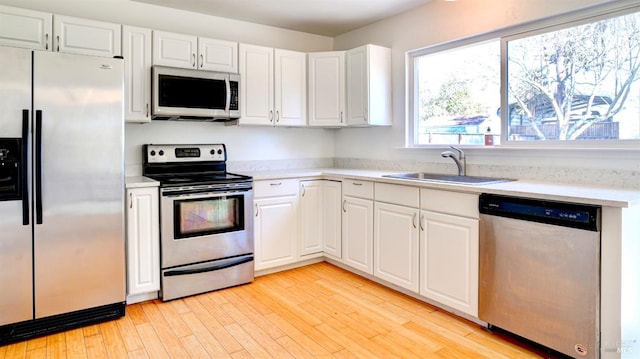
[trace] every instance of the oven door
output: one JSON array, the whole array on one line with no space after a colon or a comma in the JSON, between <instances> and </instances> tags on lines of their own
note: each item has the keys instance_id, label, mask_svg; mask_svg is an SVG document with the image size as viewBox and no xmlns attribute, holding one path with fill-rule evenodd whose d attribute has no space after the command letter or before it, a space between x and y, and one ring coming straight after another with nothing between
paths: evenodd
<instances>
[{"instance_id":1,"label":"oven door","mask_svg":"<svg viewBox=\"0 0 640 359\"><path fill-rule=\"evenodd\" d=\"M252 210L253 192L250 187L240 190L231 190L216 191L211 189L201 190L189 190L181 193L172 191L168 192L161 190L161 265L163 269L184 265L254 253Z\"/></svg>"}]
</instances>

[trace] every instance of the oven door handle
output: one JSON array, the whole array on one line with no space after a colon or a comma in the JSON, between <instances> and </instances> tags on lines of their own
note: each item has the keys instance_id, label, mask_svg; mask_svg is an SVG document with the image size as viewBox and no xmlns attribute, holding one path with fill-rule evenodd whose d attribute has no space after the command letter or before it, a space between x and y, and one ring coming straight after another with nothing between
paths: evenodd
<instances>
[{"instance_id":1,"label":"oven door handle","mask_svg":"<svg viewBox=\"0 0 640 359\"><path fill-rule=\"evenodd\" d=\"M196 197L192 195L201 195L202 197L211 196L222 196L239 193L245 193L250 191L253 189L250 187L242 188L226 187L218 189L213 190L211 189L200 189L173 191L163 192L161 193L163 197L178 197L187 196Z\"/></svg>"},{"instance_id":2,"label":"oven door handle","mask_svg":"<svg viewBox=\"0 0 640 359\"><path fill-rule=\"evenodd\" d=\"M249 262L254 260L253 255L248 257L243 257L237 260L223 264L207 267L195 269L177 270L173 270L164 272L164 276L173 276L193 274L203 273L208 272L220 270L232 267Z\"/></svg>"}]
</instances>

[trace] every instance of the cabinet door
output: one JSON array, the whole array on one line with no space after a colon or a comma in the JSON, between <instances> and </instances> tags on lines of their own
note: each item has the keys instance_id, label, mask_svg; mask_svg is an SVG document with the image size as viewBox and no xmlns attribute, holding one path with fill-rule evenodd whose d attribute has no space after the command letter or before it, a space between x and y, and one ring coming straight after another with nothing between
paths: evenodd
<instances>
[{"instance_id":1,"label":"cabinet door","mask_svg":"<svg viewBox=\"0 0 640 359\"><path fill-rule=\"evenodd\" d=\"M369 85L368 76L368 54L366 45L346 52L346 81L347 121L347 125L365 125L369 122L367 116L368 110L368 89Z\"/></svg>"},{"instance_id":2,"label":"cabinet door","mask_svg":"<svg viewBox=\"0 0 640 359\"><path fill-rule=\"evenodd\" d=\"M122 52L124 59L125 99L125 121L130 122L149 122L151 119L150 115L151 85L151 44L152 30L123 25L122 30Z\"/></svg>"},{"instance_id":3,"label":"cabinet door","mask_svg":"<svg viewBox=\"0 0 640 359\"><path fill-rule=\"evenodd\" d=\"M285 126L306 126L307 112L306 102L307 96L307 85L306 80L307 76L306 59L306 53L275 49L274 96L275 124Z\"/></svg>"},{"instance_id":4,"label":"cabinet door","mask_svg":"<svg viewBox=\"0 0 640 359\"><path fill-rule=\"evenodd\" d=\"M392 86L391 79L391 53L389 48L373 45L365 45L346 52L346 98L347 126L360 126L377 125L390 126L392 122L391 90Z\"/></svg>"},{"instance_id":5,"label":"cabinet door","mask_svg":"<svg viewBox=\"0 0 640 359\"><path fill-rule=\"evenodd\" d=\"M240 93L240 100L241 116L239 124L262 125L273 125L274 117L274 111L273 107L274 99L273 64L274 56L272 48L253 45L239 44L239 71L241 76Z\"/></svg>"},{"instance_id":6,"label":"cabinet door","mask_svg":"<svg viewBox=\"0 0 640 359\"><path fill-rule=\"evenodd\" d=\"M322 206L323 202L322 180L316 180L312 181L300 181L300 241L299 252L300 256L321 253L323 248L323 237L324 231L323 214L324 214Z\"/></svg>"},{"instance_id":7,"label":"cabinet door","mask_svg":"<svg viewBox=\"0 0 640 359\"><path fill-rule=\"evenodd\" d=\"M198 38L198 68L203 70L227 72L234 73L238 73L238 43L234 42L214 39L202 38Z\"/></svg>"},{"instance_id":8,"label":"cabinet door","mask_svg":"<svg viewBox=\"0 0 640 359\"><path fill-rule=\"evenodd\" d=\"M308 71L309 81L309 126L324 126L335 127L344 125L345 93L345 54L342 50L335 52L328 52L312 53L308 54L309 67Z\"/></svg>"},{"instance_id":9,"label":"cabinet door","mask_svg":"<svg viewBox=\"0 0 640 359\"><path fill-rule=\"evenodd\" d=\"M378 202L375 202L374 209L375 216L374 221L374 276L417 293L419 289L418 275L419 265L418 260L419 242L418 219L419 209Z\"/></svg>"},{"instance_id":10,"label":"cabinet door","mask_svg":"<svg viewBox=\"0 0 640 359\"><path fill-rule=\"evenodd\" d=\"M0 5L0 45L20 47L42 50L48 50L51 48L52 20L52 14L48 13L5 6Z\"/></svg>"},{"instance_id":11,"label":"cabinet door","mask_svg":"<svg viewBox=\"0 0 640 359\"><path fill-rule=\"evenodd\" d=\"M195 69L197 65L197 46L198 44L196 36L159 31L158 31L153 30L153 65L157 65Z\"/></svg>"},{"instance_id":12,"label":"cabinet door","mask_svg":"<svg viewBox=\"0 0 640 359\"><path fill-rule=\"evenodd\" d=\"M127 292L129 296L144 293L158 291L160 287L159 234L159 196L157 186L147 188L137 188L127 190L127 268Z\"/></svg>"},{"instance_id":13,"label":"cabinet door","mask_svg":"<svg viewBox=\"0 0 640 359\"><path fill-rule=\"evenodd\" d=\"M54 32L55 36L54 51L88 55L108 57L120 56L121 52L121 26L118 24L65 16L54 15Z\"/></svg>"},{"instance_id":14,"label":"cabinet door","mask_svg":"<svg viewBox=\"0 0 640 359\"><path fill-rule=\"evenodd\" d=\"M342 220L341 211L341 205L342 187L341 182L324 180L323 182L322 195L323 241L323 252L327 255L337 258L341 258L342 252L342 237L341 224Z\"/></svg>"},{"instance_id":15,"label":"cabinet door","mask_svg":"<svg viewBox=\"0 0 640 359\"><path fill-rule=\"evenodd\" d=\"M297 214L297 196L285 196L281 197L277 197L254 200L256 213L254 218L255 262L255 269L260 270L292 263L297 260L296 246L298 229L297 228L298 219Z\"/></svg>"},{"instance_id":16,"label":"cabinet door","mask_svg":"<svg viewBox=\"0 0 640 359\"><path fill-rule=\"evenodd\" d=\"M374 208L373 201L354 197L344 196L342 206L342 245L343 249L342 254L343 262L352 267L368 274L373 274L373 230Z\"/></svg>"},{"instance_id":17,"label":"cabinet door","mask_svg":"<svg viewBox=\"0 0 640 359\"><path fill-rule=\"evenodd\" d=\"M478 317L478 278L479 244L479 220L425 211L422 211L421 220L420 265L420 294L426 297L473 316Z\"/></svg>"}]
</instances>

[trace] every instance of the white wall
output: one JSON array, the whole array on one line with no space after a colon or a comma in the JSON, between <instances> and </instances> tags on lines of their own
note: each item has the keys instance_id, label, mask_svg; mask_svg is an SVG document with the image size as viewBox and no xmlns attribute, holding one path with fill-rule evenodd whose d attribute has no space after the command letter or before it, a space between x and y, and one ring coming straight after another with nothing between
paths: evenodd
<instances>
[{"instance_id":1,"label":"white wall","mask_svg":"<svg viewBox=\"0 0 640 359\"><path fill-rule=\"evenodd\" d=\"M146 143L226 143L229 156L230 165L240 170L265 169L265 165L257 160L276 167L326 165L333 156L333 130L257 127L241 127L210 123L153 121L149 124L126 124L125 129L125 170L127 175L141 175L142 151L141 146ZM5 5L91 19L196 35L305 52L331 50L333 46L333 38L295 31L161 7L128 0L0 0L0 4Z\"/></svg>"},{"instance_id":2,"label":"white wall","mask_svg":"<svg viewBox=\"0 0 640 359\"><path fill-rule=\"evenodd\" d=\"M336 165L352 167L361 165L383 169L395 169L427 170L456 172L452 161L440 157L443 147L428 149L405 149L405 75L406 52L412 50L488 32L517 24L609 1L595 0L461 0L454 2L434 0L419 8L336 37L334 43L336 50L345 50L368 43L372 43L392 48L393 91L393 126L389 128L345 129L336 132L335 141ZM494 148L488 149L467 149L469 174L484 175L498 175L512 177L563 182L596 184L607 186L640 188L640 148L630 151L600 150L594 151L572 150L511 150Z\"/></svg>"}]
</instances>

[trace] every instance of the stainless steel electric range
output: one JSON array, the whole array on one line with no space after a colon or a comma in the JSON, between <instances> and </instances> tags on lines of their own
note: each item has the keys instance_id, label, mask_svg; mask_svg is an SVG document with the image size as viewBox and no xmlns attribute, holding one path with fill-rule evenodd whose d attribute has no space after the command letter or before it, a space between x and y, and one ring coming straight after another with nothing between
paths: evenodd
<instances>
[{"instance_id":1,"label":"stainless steel electric range","mask_svg":"<svg viewBox=\"0 0 640 359\"><path fill-rule=\"evenodd\" d=\"M254 278L254 250L252 204L253 198L253 177L226 172L227 154L225 144L175 145L161 145L149 144L143 146L143 175L160 182L161 289L161 296L164 301L251 282Z\"/></svg>"}]
</instances>

